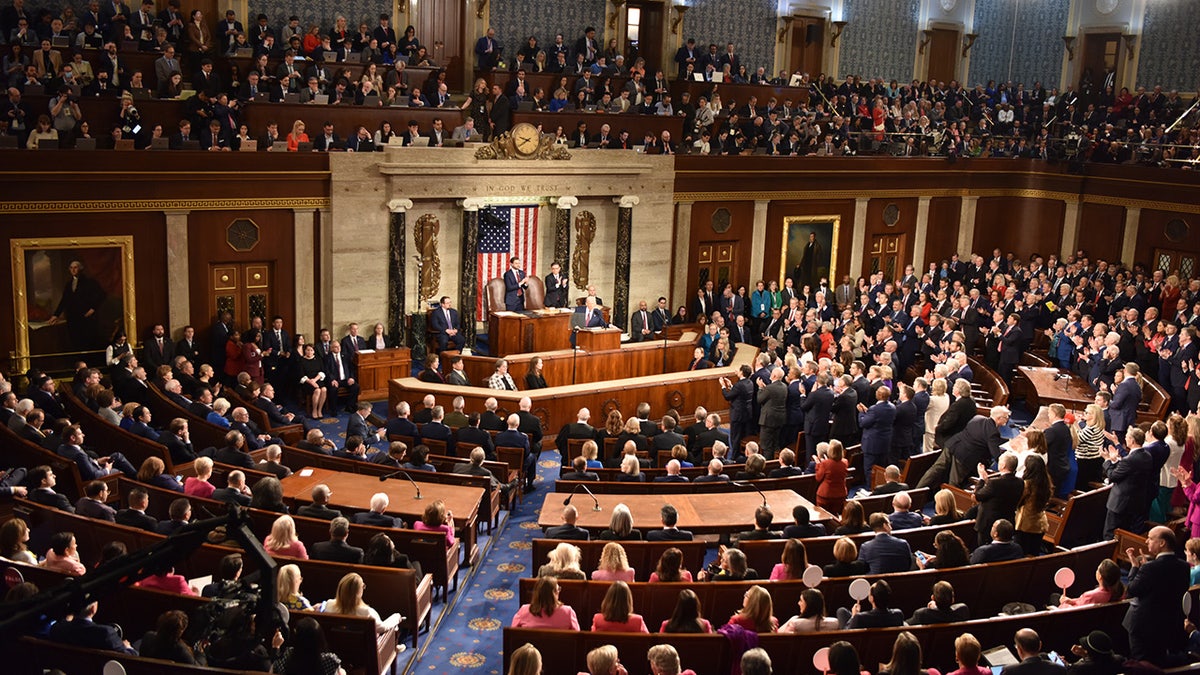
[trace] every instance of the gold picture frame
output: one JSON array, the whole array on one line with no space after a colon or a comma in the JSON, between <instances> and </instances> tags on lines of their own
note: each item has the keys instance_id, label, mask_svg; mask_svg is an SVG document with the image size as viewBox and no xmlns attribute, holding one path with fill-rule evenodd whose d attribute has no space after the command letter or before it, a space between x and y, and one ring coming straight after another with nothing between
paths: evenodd
<instances>
[{"instance_id":1,"label":"gold picture frame","mask_svg":"<svg viewBox=\"0 0 1200 675\"><path fill-rule=\"evenodd\" d=\"M33 357L67 357L103 351L110 340L113 327L122 325L131 348L137 349L136 293L134 274L134 250L133 235L120 236L10 239L12 276L14 293L15 347L11 360L14 372L27 372ZM33 333L62 322L51 322L71 282L70 264L77 260L83 263L81 280L96 293L95 310L88 321L66 321L68 348L62 348L62 332L53 340L33 340ZM32 353L35 342L51 344L49 349Z\"/></svg>"},{"instance_id":2,"label":"gold picture frame","mask_svg":"<svg viewBox=\"0 0 1200 675\"><path fill-rule=\"evenodd\" d=\"M809 280L793 279L794 287L798 293L807 282L815 289L821 277L827 279L829 289L835 288L838 282L836 271L841 216L835 215L819 215L817 216L788 216L783 218L783 228L779 282L780 289L784 286L785 281L800 264L803 260L809 234L816 234L817 256Z\"/></svg>"}]
</instances>

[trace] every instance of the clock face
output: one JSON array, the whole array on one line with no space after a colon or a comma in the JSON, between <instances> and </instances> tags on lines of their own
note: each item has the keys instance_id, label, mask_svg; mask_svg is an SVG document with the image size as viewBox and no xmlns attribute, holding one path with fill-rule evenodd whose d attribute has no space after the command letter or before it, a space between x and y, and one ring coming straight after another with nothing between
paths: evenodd
<instances>
[{"instance_id":1,"label":"clock face","mask_svg":"<svg viewBox=\"0 0 1200 675\"><path fill-rule=\"evenodd\" d=\"M940 4L944 11L948 12L954 9L957 4L957 0L940 0Z\"/></svg>"},{"instance_id":2,"label":"clock face","mask_svg":"<svg viewBox=\"0 0 1200 675\"><path fill-rule=\"evenodd\" d=\"M534 154L537 150L540 144L540 135L536 127L528 123L520 123L513 127L511 134L515 150L519 155L528 156Z\"/></svg>"},{"instance_id":3,"label":"clock face","mask_svg":"<svg viewBox=\"0 0 1200 675\"><path fill-rule=\"evenodd\" d=\"M1096 0L1096 8L1099 13L1106 15L1112 13L1117 7L1119 3L1119 0Z\"/></svg>"}]
</instances>

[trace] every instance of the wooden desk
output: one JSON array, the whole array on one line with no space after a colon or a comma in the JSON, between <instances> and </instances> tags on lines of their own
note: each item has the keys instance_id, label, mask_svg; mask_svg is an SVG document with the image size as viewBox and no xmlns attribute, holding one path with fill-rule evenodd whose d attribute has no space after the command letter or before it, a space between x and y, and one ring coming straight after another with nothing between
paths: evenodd
<instances>
[{"instance_id":1,"label":"wooden desk","mask_svg":"<svg viewBox=\"0 0 1200 675\"><path fill-rule=\"evenodd\" d=\"M405 347L402 348L359 352L357 365L361 399L372 400L387 397L388 383L391 379L411 376L411 350Z\"/></svg>"},{"instance_id":2,"label":"wooden desk","mask_svg":"<svg viewBox=\"0 0 1200 675\"><path fill-rule=\"evenodd\" d=\"M602 511L593 511L593 504L586 494L578 494L572 502L578 509L577 525L592 531L602 531L608 527L613 507L622 503L628 506L633 517L635 529L648 530L662 528L661 507L670 502L678 511L678 528L696 533L734 533L755 529L754 512L762 503L762 499L756 491L702 494L670 495L596 494ZM834 519L833 515L791 490L771 490L764 493L775 518L774 523L779 529L793 522L792 509L801 504L809 509L812 522L826 522ZM545 498L540 512L538 524L544 528L561 524L562 503L565 495L561 493L548 493Z\"/></svg>"},{"instance_id":3,"label":"wooden desk","mask_svg":"<svg viewBox=\"0 0 1200 675\"><path fill-rule=\"evenodd\" d=\"M513 354L528 354L534 352L562 350L570 350L570 311L558 309L532 310L528 313L508 312L491 312L489 316L489 342L490 352L498 356L507 356Z\"/></svg>"},{"instance_id":4,"label":"wooden desk","mask_svg":"<svg viewBox=\"0 0 1200 675\"><path fill-rule=\"evenodd\" d=\"M513 116L513 124L525 122L541 127L543 133L554 134L558 126L562 126L568 136L574 133L580 121L585 123L588 137L598 135L603 124L609 124L613 138L618 136L623 129L629 131L633 145L641 145L647 133L651 134L658 138L663 130L670 131L672 140L677 143L682 139L683 125L683 116L662 116L625 113L615 113L589 112L565 109L560 112L515 112Z\"/></svg>"},{"instance_id":5,"label":"wooden desk","mask_svg":"<svg viewBox=\"0 0 1200 675\"><path fill-rule=\"evenodd\" d=\"M616 372L626 377L639 377L686 370L693 353L696 337L686 340L669 340L666 344L665 370L662 339L622 345L615 349L593 352L582 348L573 351L569 349L525 354L512 354L505 357L509 362L509 373L521 388L533 357L542 358L543 374L549 386L560 386L572 383L599 382L610 380ZM467 355L462 357L467 375L471 382L483 384L494 371L495 358Z\"/></svg>"},{"instance_id":6,"label":"wooden desk","mask_svg":"<svg viewBox=\"0 0 1200 675\"><path fill-rule=\"evenodd\" d=\"M1026 378L1029 383L1026 394L1028 408L1035 408L1055 403L1061 403L1069 410L1078 412L1094 402L1095 390L1078 375L1059 368L1047 367L1018 366L1017 371ZM1057 378L1063 373L1070 377L1059 382Z\"/></svg>"},{"instance_id":7,"label":"wooden desk","mask_svg":"<svg viewBox=\"0 0 1200 675\"><path fill-rule=\"evenodd\" d=\"M593 352L619 349L621 345L620 339L622 332L619 328L609 327L610 328L580 330L576 335L576 343L578 348Z\"/></svg>"},{"instance_id":8,"label":"wooden desk","mask_svg":"<svg viewBox=\"0 0 1200 675\"><path fill-rule=\"evenodd\" d=\"M434 483L418 483L423 499L415 499L416 492L412 484L402 478L390 479L382 482L375 476L346 473L320 468L307 468L296 472L281 481L284 499L299 505L311 503L311 489L318 484L327 484L333 494L330 504L360 511L369 511L371 498L377 492L387 493L390 501L387 513L404 518L409 523L422 519L426 506L438 499L444 500L447 510L453 512L456 528L463 528L464 559L474 561L476 553L474 537L475 523L484 492L482 488Z\"/></svg>"}]
</instances>

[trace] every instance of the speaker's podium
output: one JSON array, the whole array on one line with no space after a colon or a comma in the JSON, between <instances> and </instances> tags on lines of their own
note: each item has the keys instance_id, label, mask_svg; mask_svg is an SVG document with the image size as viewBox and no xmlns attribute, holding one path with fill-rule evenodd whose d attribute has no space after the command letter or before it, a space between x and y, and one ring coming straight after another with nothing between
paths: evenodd
<instances>
[{"instance_id":1,"label":"speaker's podium","mask_svg":"<svg viewBox=\"0 0 1200 675\"><path fill-rule=\"evenodd\" d=\"M622 330L612 326L605 328L580 329L576 334L576 346L587 352L594 352L619 349Z\"/></svg>"},{"instance_id":2,"label":"speaker's podium","mask_svg":"<svg viewBox=\"0 0 1200 675\"><path fill-rule=\"evenodd\" d=\"M527 283L524 294L525 312L511 312L504 309L505 282L502 278L491 279L486 286L486 294L489 322L489 344L491 355L498 356L570 349L570 310L544 307L545 291L542 279L533 274L524 278Z\"/></svg>"}]
</instances>

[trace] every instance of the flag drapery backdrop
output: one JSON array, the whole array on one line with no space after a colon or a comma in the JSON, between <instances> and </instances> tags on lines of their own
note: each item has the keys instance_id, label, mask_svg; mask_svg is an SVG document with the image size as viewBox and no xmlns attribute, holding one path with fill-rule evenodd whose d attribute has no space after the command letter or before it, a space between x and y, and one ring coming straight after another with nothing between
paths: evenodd
<instances>
[{"instance_id":1,"label":"flag drapery backdrop","mask_svg":"<svg viewBox=\"0 0 1200 675\"><path fill-rule=\"evenodd\" d=\"M527 275L535 274L537 270L538 238L538 219L539 207L535 205L499 205L485 208L479 212L477 315L482 320L486 320L484 309L485 288L488 281L502 276L508 268L509 257L518 256ZM488 309L493 311L505 309L500 307Z\"/></svg>"}]
</instances>

